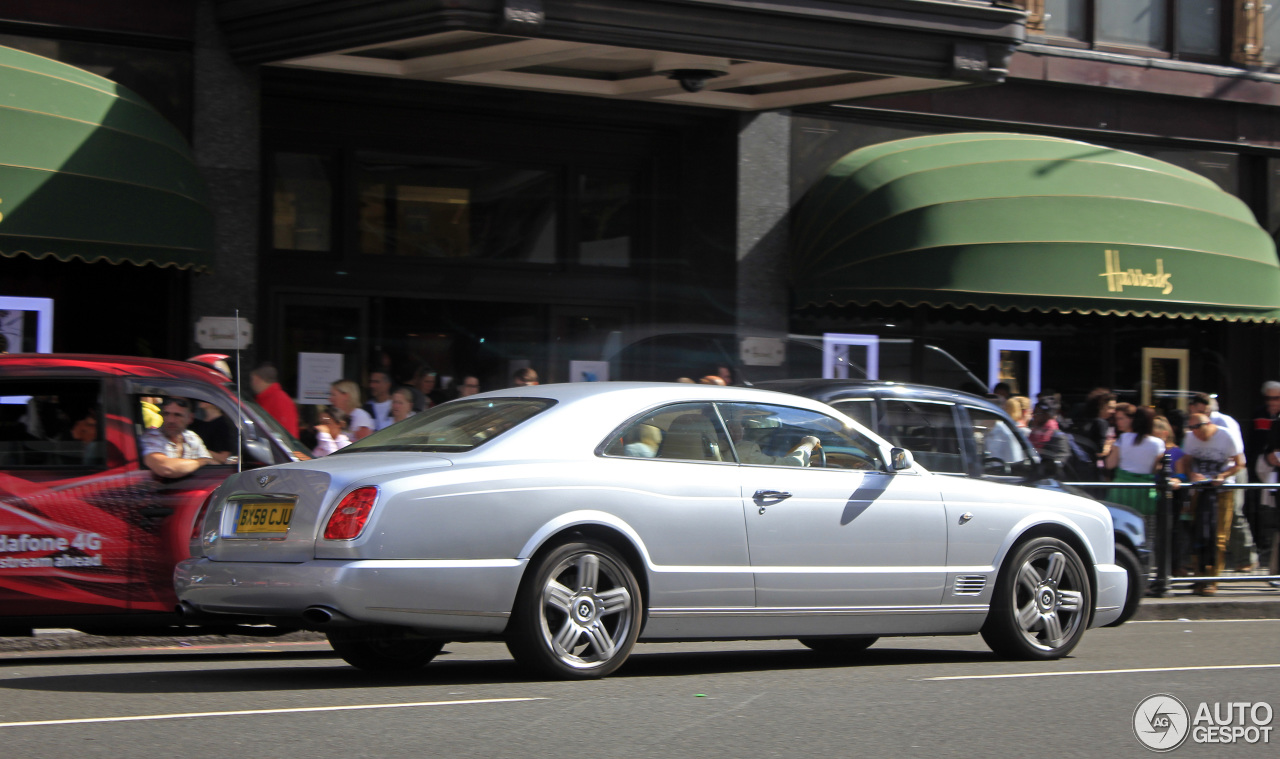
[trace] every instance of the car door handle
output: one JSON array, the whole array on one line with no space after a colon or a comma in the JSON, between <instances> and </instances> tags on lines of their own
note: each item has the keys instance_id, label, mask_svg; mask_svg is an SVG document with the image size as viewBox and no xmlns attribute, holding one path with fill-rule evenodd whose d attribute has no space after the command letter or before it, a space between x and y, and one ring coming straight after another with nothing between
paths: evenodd
<instances>
[{"instance_id":1,"label":"car door handle","mask_svg":"<svg viewBox=\"0 0 1280 759\"><path fill-rule=\"evenodd\" d=\"M791 493L783 491L769 490L757 490L752 498L757 501L770 500L784 500L793 496Z\"/></svg>"}]
</instances>

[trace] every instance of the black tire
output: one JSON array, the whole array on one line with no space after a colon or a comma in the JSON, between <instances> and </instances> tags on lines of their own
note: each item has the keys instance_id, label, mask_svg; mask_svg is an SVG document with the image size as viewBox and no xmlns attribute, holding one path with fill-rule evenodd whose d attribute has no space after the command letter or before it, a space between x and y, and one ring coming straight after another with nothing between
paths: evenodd
<instances>
[{"instance_id":1,"label":"black tire","mask_svg":"<svg viewBox=\"0 0 1280 759\"><path fill-rule=\"evenodd\" d=\"M419 637L407 629L390 626L335 627L326 633L329 643L338 655L349 664L363 670L375 672L405 672L423 668L443 649L446 641Z\"/></svg>"},{"instance_id":2,"label":"black tire","mask_svg":"<svg viewBox=\"0 0 1280 759\"><path fill-rule=\"evenodd\" d=\"M853 636L849 637L807 638L797 639L801 644L821 654L832 656L853 656L863 652L878 640L878 636Z\"/></svg>"},{"instance_id":3,"label":"black tire","mask_svg":"<svg viewBox=\"0 0 1280 759\"><path fill-rule=\"evenodd\" d=\"M1028 540L1014 547L999 572L988 616L980 634L996 654L1017 659L1046 660L1064 657L1078 644L1086 629L1092 613L1093 601L1086 567L1074 550L1066 543L1056 538L1042 537Z\"/></svg>"},{"instance_id":4,"label":"black tire","mask_svg":"<svg viewBox=\"0 0 1280 759\"><path fill-rule=\"evenodd\" d=\"M616 551L602 543L588 540L560 545L539 557L526 574L517 597L506 638L508 648L519 663L544 675L562 679L590 679L603 677L613 672L625 662L635 643L643 617L643 602L638 583L626 562Z\"/></svg>"},{"instance_id":5,"label":"black tire","mask_svg":"<svg viewBox=\"0 0 1280 759\"><path fill-rule=\"evenodd\" d=\"M1123 624L1133 617L1137 610L1141 600L1147 590L1149 579L1149 573L1133 550L1118 542L1115 547L1115 563L1126 570L1128 577L1128 591L1124 607L1120 617L1105 626L1110 627L1116 627Z\"/></svg>"}]
</instances>

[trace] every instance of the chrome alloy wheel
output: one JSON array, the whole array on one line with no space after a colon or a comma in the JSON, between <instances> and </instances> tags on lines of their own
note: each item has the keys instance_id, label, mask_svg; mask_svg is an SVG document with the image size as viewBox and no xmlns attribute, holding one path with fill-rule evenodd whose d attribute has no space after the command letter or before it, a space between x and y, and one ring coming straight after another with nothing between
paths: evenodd
<instances>
[{"instance_id":1,"label":"chrome alloy wheel","mask_svg":"<svg viewBox=\"0 0 1280 759\"><path fill-rule=\"evenodd\" d=\"M576 669L591 669L609 664L620 652L622 645L629 649L636 618L636 601L628 587L630 574L609 556L587 550L564 557L549 573L541 594L540 622L544 643L563 665Z\"/></svg>"},{"instance_id":2,"label":"chrome alloy wheel","mask_svg":"<svg viewBox=\"0 0 1280 759\"><path fill-rule=\"evenodd\" d=\"M1079 563L1070 561L1062 551L1051 545L1039 547L1024 557L1013 588L1013 601L1017 624L1028 644L1042 651L1056 651L1064 646L1086 622L1085 594L1087 590L1087 580L1081 571Z\"/></svg>"}]
</instances>

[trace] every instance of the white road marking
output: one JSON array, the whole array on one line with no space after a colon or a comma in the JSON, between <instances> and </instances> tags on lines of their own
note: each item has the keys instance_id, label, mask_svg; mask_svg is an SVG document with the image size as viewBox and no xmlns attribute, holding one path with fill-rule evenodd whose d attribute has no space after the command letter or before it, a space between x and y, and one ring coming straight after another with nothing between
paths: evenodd
<instances>
[{"instance_id":1,"label":"white road marking","mask_svg":"<svg viewBox=\"0 0 1280 759\"><path fill-rule=\"evenodd\" d=\"M1114 674L1189 671L1201 671L1280 668L1280 664L1254 664L1250 665L1216 665L1173 667L1119 669L1113 670L1073 671L984 675L952 676L942 676L922 679L928 681L1006 679L1069 676Z\"/></svg>"},{"instance_id":2,"label":"white road marking","mask_svg":"<svg viewBox=\"0 0 1280 759\"><path fill-rule=\"evenodd\" d=\"M0 728L15 727L147 721L217 717L344 711L439 706L506 703L545 700L541 697L529 697L527 698L506 698L379 704L372 704L272 709L185 713L73 719L0 723Z\"/></svg>"}]
</instances>

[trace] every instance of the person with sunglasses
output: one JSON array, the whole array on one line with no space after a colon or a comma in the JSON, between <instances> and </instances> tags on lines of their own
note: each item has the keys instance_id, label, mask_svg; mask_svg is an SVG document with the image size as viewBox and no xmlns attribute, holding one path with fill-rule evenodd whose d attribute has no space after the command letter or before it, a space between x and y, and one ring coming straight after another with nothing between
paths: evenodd
<instances>
[{"instance_id":1,"label":"person with sunglasses","mask_svg":"<svg viewBox=\"0 0 1280 759\"><path fill-rule=\"evenodd\" d=\"M193 403L186 398L166 397L160 404L162 423L160 427L147 429L139 439L140 451L144 464L157 475L166 478L179 478L190 474L207 465L218 463L211 456L200 437L187 428L193 421Z\"/></svg>"},{"instance_id":2,"label":"person with sunglasses","mask_svg":"<svg viewBox=\"0 0 1280 759\"><path fill-rule=\"evenodd\" d=\"M1182 445L1185 454L1178 462L1179 472L1187 475L1191 483L1211 481L1217 484L1234 483L1236 474L1244 469L1244 457L1241 448L1234 437L1225 429L1220 427L1205 413L1192 413L1184 428L1187 432ZM1218 488L1211 496L1204 491L1194 490L1191 496L1197 519L1196 535L1201 536L1200 569L1206 576L1219 576L1223 570L1235 510L1234 491ZM1216 591L1216 583L1197 584L1195 592L1200 595L1213 595Z\"/></svg>"}]
</instances>

